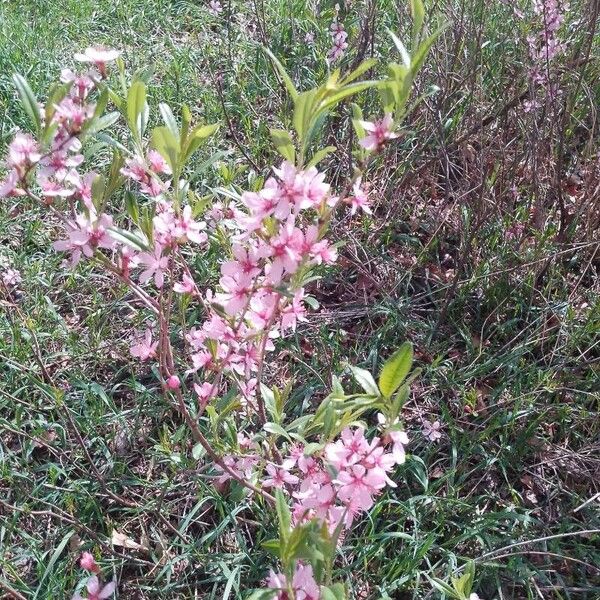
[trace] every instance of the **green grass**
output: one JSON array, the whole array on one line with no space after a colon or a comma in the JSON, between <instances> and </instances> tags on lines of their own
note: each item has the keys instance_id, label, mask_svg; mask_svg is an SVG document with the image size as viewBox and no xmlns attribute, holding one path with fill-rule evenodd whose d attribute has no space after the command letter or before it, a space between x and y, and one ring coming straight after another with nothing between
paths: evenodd
<instances>
[{"instance_id":1,"label":"green grass","mask_svg":"<svg viewBox=\"0 0 600 600\"><path fill-rule=\"evenodd\" d=\"M372 167L377 176L377 212L361 222L336 221L332 235L346 242L339 265L310 290L322 305L318 315L280 348L288 352L267 373L276 382L292 376L296 384L288 409L299 414L312 398L321 397L331 372L340 372L347 360L375 371L400 341L411 339L422 370L405 412L412 457L394 476L399 488L386 494L343 542L336 568L356 598L435 598L426 576L447 577L472 558L477 562L478 591L482 598L551 598L592 600L600 596L597 499L599 466L600 328L596 183L598 124L593 107L600 99L597 38L585 66L563 70L563 85L570 108L564 129L567 170L581 172L585 183L573 205L573 224L566 237L557 237L554 171L559 135L544 122L536 128L523 110L513 110L454 145L525 87L526 26L516 26L509 6L474 1L438 5L439 14L453 23L436 46L418 86L422 93L433 83L441 88L409 117L406 136ZM0 210L0 256L23 272L20 295L0 294L0 583L31 599L69 598L82 575L75 561L82 547L102 555L104 569L119 579L120 598L239 598L261 582L273 560L260 545L276 533L273 514L255 510L243 496L217 494L201 463L193 459L189 433L160 394L154 375L130 359L128 331L141 325L130 294L90 265L66 272L50 246L57 230L32 207L3 201ZM304 88L324 79L333 2L324 3L319 18L304 1L264 0L267 39L263 39L253 3L233 2L233 18L210 16L202 3L190 0L0 1L0 146L26 121L11 83L12 72L25 74L39 99L73 52L95 42L121 48L130 69L152 69L151 102L166 101L175 109L185 102L207 122L224 118L213 78L223 75L223 100L235 134L223 127L222 158L236 183L247 186L249 174L238 142L263 172L274 159L267 130L285 114L287 100L257 43L267 43ZM376 3L375 53L387 59L392 53L385 26L407 35L407 7L384 0ZM518 167L530 156L534 128L550 150L533 183ZM348 142L349 116L343 111L325 134L343 150ZM423 417L444 422L444 438L431 445L420 433ZM360 5L343 18L355 48L365 13ZM114 529L146 547L140 551L109 546ZM572 25L569 52L585 44L585 25ZM515 222L527 223L522 241L507 240L503 233ZM223 169L211 168L205 177L211 187L229 183ZM530 209L538 206L546 217L541 228L529 224ZM569 22L588 17L587 8L574 5ZM59 390L45 383L37 353ZM302 42L306 31L317 33L314 49Z\"/></svg>"}]
</instances>

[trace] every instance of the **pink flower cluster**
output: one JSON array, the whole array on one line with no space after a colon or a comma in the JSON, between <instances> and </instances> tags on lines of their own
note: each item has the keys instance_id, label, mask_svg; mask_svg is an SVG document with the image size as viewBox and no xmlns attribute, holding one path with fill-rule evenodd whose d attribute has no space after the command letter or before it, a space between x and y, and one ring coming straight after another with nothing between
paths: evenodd
<instances>
[{"instance_id":1,"label":"pink flower cluster","mask_svg":"<svg viewBox=\"0 0 600 600\"><path fill-rule=\"evenodd\" d=\"M278 467L268 463L266 468L268 477L262 480L263 487L276 487L289 491L294 499L292 512L294 525L316 518L326 523L332 534L341 522L342 530L351 526L355 517L372 507L375 498L386 486L397 487L388 475L396 465L405 462L405 446L409 441L405 432L393 428L385 433L385 443L378 437L366 440L363 427L352 430L348 428L343 430L339 439L327 445L319 456L305 456L302 447L298 445L292 447L288 457ZM295 598L318 600L321 592L314 578L311 566L298 561L291 585ZM283 600L288 597L289 583L284 574L271 571L266 583L269 588L278 590L276 597ZM385 425L384 415L378 415L379 424ZM392 452L386 452L389 442L393 447Z\"/></svg>"},{"instance_id":2,"label":"pink flower cluster","mask_svg":"<svg viewBox=\"0 0 600 600\"><path fill-rule=\"evenodd\" d=\"M549 100L553 98L559 93L557 85L551 81L549 68L551 63L556 57L564 52L565 46L560 39L559 31L565 19L565 15L569 8L568 3L557 0L533 0L533 12L541 20L540 31L535 35L528 36L527 41L532 65L529 72L529 77L532 83L543 87ZM535 95L532 99L525 101L524 108L527 113L541 107L540 101Z\"/></svg>"},{"instance_id":3,"label":"pink flower cluster","mask_svg":"<svg viewBox=\"0 0 600 600\"><path fill-rule=\"evenodd\" d=\"M332 39L332 46L327 55L328 61L332 63L342 58L348 46L347 39L348 35L344 28L343 24L338 21L336 16L330 27Z\"/></svg>"},{"instance_id":4,"label":"pink flower cluster","mask_svg":"<svg viewBox=\"0 0 600 600\"><path fill-rule=\"evenodd\" d=\"M107 231L112 225L112 218L103 214L98 215L92 201L92 184L97 174L92 173L82 176L78 170L84 159L80 152L82 145L79 137L94 114L95 104L90 101L90 92L96 87L99 75L93 71L79 76L66 68L61 75L62 83L68 86L68 93L50 109L51 119L48 125L54 126L54 135L46 148L42 149L37 141L31 135L18 132L9 146L5 163L10 171L0 186L0 196L18 196L30 193L29 175L34 172L41 197L47 205L52 205L57 198L65 198L69 203L71 211L75 215L75 203L79 201L82 211L70 220L66 219L68 239L55 243L56 249L71 252L71 263L76 264L82 255L91 256L96 248L113 248L114 242ZM101 77L105 71L106 61L115 59L119 53L89 49L79 59L94 63L100 70ZM40 115L44 118L47 110L41 110Z\"/></svg>"},{"instance_id":5,"label":"pink flower cluster","mask_svg":"<svg viewBox=\"0 0 600 600\"><path fill-rule=\"evenodd\" d=\"M256 385L256 377L264 352L273 349L273 340L296 328L297 322L305 320L304 290L296 279L302 268L336 261L337 252L321 235L318 217L323 215L332 201L324 176L315 167L301 171L288 162L284 162L259 192L245 192L241 198L242 207L233 209L232 213L238 233L234 238L230 259L223 262L218 289L205 292L205 306L209 306L209 314L201 327L191 329L186 336L192 351L190 373L202 368L205 374L229 373L236 379L246 402L252 402ZM204 403L218 392L217 386L206 383L194 387ZM187 292L190 288L190 282L183 281L180 285Z\"/></svg>"},{"instance_id":6,"label":"pink flower cluster","mask_svg":"<svg viewBox=\"0 0 600 600\"><path fill-rule=\"evenodd\" d=\"M355 517L373 507L374 499L386 486L397 487L389 476L395 465L405 463L405 448L409 440L405 432L394 428L387 430L383 440L377 436L368 441L362 427L344 429L337 440L326 445L320 454L305 456L303 447L299 444L292 446L280 465L267 462L261 482L264 489L279 488L290 492L294 500L292 511L294 523L298 524L316 518L326 523L332 533L341 522L345 528L350 527ZM239 476L250 480L260 466L259 447L242 436L240 448L248 452L226 457L226 464L235 470ZM224 482L230 477L224 473L219 481ZM380 423L385 423L384 419L380 418Z\"/></svg>"}]
</instances>

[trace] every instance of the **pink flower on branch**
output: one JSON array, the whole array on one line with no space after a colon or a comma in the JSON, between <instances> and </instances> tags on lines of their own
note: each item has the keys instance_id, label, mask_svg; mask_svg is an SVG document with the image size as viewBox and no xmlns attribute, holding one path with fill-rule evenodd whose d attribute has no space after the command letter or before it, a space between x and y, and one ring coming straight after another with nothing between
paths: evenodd
<instances>
[{"instance_id":1,"label":"pink flower on branch","mask_svg":"<svg viewBox=\"0 0 600 600\"><path fill-rule=\"evenodd\" d=\"M158 341L152 341L152 331L148 328L143 337L138 342L131 346L130 351L133 356L143 361L156 357L156 352L158 345Z\"/></svg>"},{"instance_id":2,"label":"pink flower on branch","mask_svg":"<svg viewBox=\"0 0 600 600\"><path fill-rule=\"evenodd\" d=\"M372 152L377 150L388 140L397 138L398 134L394 133L392 130L394 124L392 114L387 112L382 119L373 122L367 121L360 121L360 124L367 134L366 136L359 140L359 144L368 151Z\"/></svg>"},{"instance_id":3,"label":"pink flower on branch","mask_svg":"<svg viewBox=\"0 0 600 600\"><path fill-rule=\"evenodd\" d=\"M117 50L104 48L104 47L97 46L95 47L87 47L83 53L75 53L74 58L77 62L90 63L97 67L102 77L106 77L107 73L106 68L106 64L115 60L121 55L121 52Z\"/></svg>"},{"instance_id":4,"label":"pink flower on branch","mask_svg":"<svg viewBox=\"0 0 600 600\"><path fill-rule=\"evenodd\" d=\"M372 214L368 199L367 194L361 186L362 180L360 176L353 185L353 195L347 199L351 206L351 215L353 215L360 209L367 214Z\"/></svg>"},{"instance_id":5,"label":"pink flower on branch","mask_svg":"<svg viewBox=\"0 0 600 600\"><path fill-rule=\"evenodd\" d=\"M79 261L82 254L88 258L92 257L97 248L101 248L110 249L114 248L116 242L110 235L108 230L112 225L112 219L109 215L103 214L96 218L94 213L90 211L90 216L88 217L82 214L78 215L75 223L71 223L67 239L58 241L53 244L54 249L61 251L66 251L71 253L70 265L75 266Z\"/></svg>"},{"instance_id":6,"label":"pink flower on branch","mask_svg":"<svg viewBox=\"0 0 600 600\"><path fill-rule=\"evenodd\" d=\"M163 247L157 243L152 252L148 252L140 253L137 257L137 263L143 265L145 268L139 278L140 283L147 283L152 277L157 288L162 288L164 281L164 271L169 267L169 257L163 255Z\"/></svg>"}]
</instances>

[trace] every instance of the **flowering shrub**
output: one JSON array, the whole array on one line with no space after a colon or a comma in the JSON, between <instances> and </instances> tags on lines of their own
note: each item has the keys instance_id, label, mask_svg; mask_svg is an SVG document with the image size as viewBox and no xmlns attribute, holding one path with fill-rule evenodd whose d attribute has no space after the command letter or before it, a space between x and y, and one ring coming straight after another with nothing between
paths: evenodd
<instances>
[{"instance_id":1,"label":"flowering shrub","mask_svg":"<svg viewBox=\"0 0 600 600\"><path fill-rule=\"evenodd\" d=\"M53 244L71 269L87 258L129 286L147 313L148 328L132 335L130 351L138 360L155 362L164 394L184 419L195 442L194 456L212 461L218 488L226 494L226 485L243 488L256 502L271 503L279 518L279 538L266 543L281 565L270 573L259 596L285 598L344 598L344 586L331 580L337 543L354 521L371 508L376 497L394 484L394 467L405 462L407 438L399 416L409 392L412 348L404 343L383 366L377 382L367 370L349 367L361 390L349 393L335 376L331 391L313 411L290 421L285 412L286 392L265 385L264 357L275 349L275 342L306 321L313 302L305 288L318 269L337 261L336 242L330 238L330 225L338 210L371 212L364 179L370 159L395 138L406 109L412 83L436 34L415 43L412 56L394 35L403 62L388 64L388 76L378 80L360 80L376 61L366 61L348 75L333 71L324 85L300 93L277 59L267 50L294 103L293 131L272 129L273 143L283 159L250 190L218 189L219 201L209 205L188 180L188 169L198 148L217 132L217 124L193 124L191 111L184 105L179 123L166 103L158 106L164 123L147 134L149 111L145 82L136 77L129 83L118 51L90 47L74 59L91 67L83 73L65 69L41 108L23 77L14 78L35 134L18 132L9 146L0 195L34 200L63 225L63 236ZM382 100L382 115L370 121L355 107L358 167L346 183L336 191L318 165L335 147L318 148L318 132L324 118L344 100L368 89L377 89ZM112 149L112 160L104 175L86 168L82 147L94 138ZM115 592L116 582L100 585L98 564L85 552L80 565L92 574L87 583L87 598L107 598ZM223 257L218 281L203 281L195 267L209 247L218 247ZM332 29L335 44L329 59L337 60L347 45L344 27L336 20ZM412 2L416 40L421 39L423 7ZM118 138L108 133L117 122L126 124L127 134ZM367 424L376 414L378 435L371 434ZM6 272L5 283L15 284L18 274ZM203 316L189 323L193 308ZM220 3L210 2L211 11L220 13ZM117 61L116 87L110 66Z\"/></svg>"},{"instance_id":2,"label":"flowering shrub","mask_svg":"<svg viewBox=\"0 0 600 600\"><path fill-rule=\"evenodd\" d=\"M524 105L526 112L530 112L543 107L548 102L556 98L560 92L558 82L554 80L553 65L557 57L564 53L565 46L560 37L560 30L569 9L568 3L555 0L533 0L532 5L534 19L533 30L527 37L527 42L531 64L528 72L531 87L534 92L531 100L527 100ZM524 17L523 13L517 12L520 18Z\"/></svg>"}]
</instances>

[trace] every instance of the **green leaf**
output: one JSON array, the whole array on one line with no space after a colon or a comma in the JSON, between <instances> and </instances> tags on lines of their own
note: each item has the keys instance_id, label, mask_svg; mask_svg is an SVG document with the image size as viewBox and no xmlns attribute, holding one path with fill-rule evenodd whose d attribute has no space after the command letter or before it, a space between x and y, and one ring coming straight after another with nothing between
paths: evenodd
<instances>
[{"instance_id":1,"label":"green leaf","mask_svg":"<svg viewBox=\"0 0 600 600\"><path fill-rule=\"evenodd\" d=\"M296 101L299 94L294 85L290 77L281 63L273 53L267 48L263 46L263 51L267 54L273 63L276 69L283 81L286 88L292 99L292 100Z\"/></svg>"},{"instance_id":2,"label":"green leaf","mask_svg":"<svg viewBox=\"0 0 600 600\"><path fill-rule=\"evenodd\" d=\"M192 130L187 139L187 143L184 151L183 152L183 161L184 163L193 155L206 139L212 135L219 127L219 123L215 124L205 125L198 126Z\"/></svg>"},{"instance_id":3,"label":"green leaf","mask_svg":"<svg viewBox=\"0 0 600 600\"><path fill-rule=\"evenodd\" d=\"M452 587L443 581L439 579L430 577L426 574L427 577L434 588L443 593L447 596L458 600L462 600L461 596L458 595Z\"/></svg>"},{"instance_id":4,"label":"green leaf","mask_svg":"<svg viewBox=\"0 0 600 600\"><path fill-rule=\"evenodd\" d=\"M125 195L125 208L127 213L132 220L135 224L139 224L139 208L137 200L133 193L128 190Z\"/></svg>"},{"instance_id":5,"label":"green leaf","mask_svg":"<svg viewBox=\"0 0 600 600\"><path fill-rule=\"evenodd\" d=\"M106 187L106 178L102 175L96 175L93 180L91 184L91 194L93 203L98 213L102 212L105 199Z\"/></svg>"},{"instance_id":6,"label":"green leaf","mask_svg":"<svg viewBox=\"0 0 600 600\"><path fill-rule=\"evenodd\" d=\"M46 130L52 126L52 118L55 113L55 106L59 104L66 95L72 86L71 82L63 84L55 83L50 89L44 110L45 112L45 119L44 119Z\"/></svg>"},{"instance_id":7,"label":"green leaf","mask_svg":"<svg viewBox=\"0 0 600 600\"><path fill-rule=\"evenodd\" d=\"M199 443L194 445L192 449L192 456L194 460L198 460L205 456L206 452L205 448L200 444Z\"/></svg>"},{"instance_id":8,"label":"green leaf","mask_svg":"<svg viewBox=\"0 0 600 600\"><path fill-rule=\"evenodd\" d=\"M282 426L276 423L272 422L268 422L264 424L263 429L269 433L284 437L289 440L290 439L289 435Z\"/></svg>"},{"instance_id":9,"label":"green leaf","mask_svg":"<svg viewBox=\"0 0 600 600\"><path fill-rule=\"evenodd\" d=\"M273 391L267 386L261 382L259 388L260 386L260 394L268 413L272 416L275 421L278 421L278 418L275 407L275 395Z\"/></svg>"},{"instance_id":10,"label":"green leaf","mask_svg":"<svg viewBox=\"0 0 600 600\"><path fill-rule=\"evenodd\" d=\"M289 132L279 129L270 129L270 134L274 144L279 153L287 160L293 164L295 163L295 148Z\"/></svg>"},{"instance_id":11,"label":"green leaf","mask_svg":"<svg viewBox=\"0 0 600 600\"><path fill-rule=\"evenodd\" d=\"M135 235L125 230L113 227L107 228L113 238L137 250L149 251L149 249L145 242L143 241Z\"/></svg>"},{"instance_id":12,"label":"green leaf","mask_svg":"<svg viewBox=\"0 0 600 600\"><path fill-rule=\"evenodd\" d=\"M378 61L376 58L371 58L364 61L355 69L350 73L344 76L340 82L341 85L345 85L353 81L359 77L368 70L372 68Z\"/></svg>"},{"instance_id":13,"label":"green leaf","mask_svg":"<svg viewBox=\"0 0 600 600\"><path fill-rule=\"evenodd\" d=\"M270 600L275 597L277 593L277 589L257 589L252 592L247 598L246 600Z\"/></svg>"},{"instance_id":14,"label":"green leaf","mask_svg":"<svg viewBox=\"0 0 600 600\"><path fill-rule=\"evenodd\" d=\"M179 140L179 128L176 120L170 107L165 103L159 103L159 110L165 124L177 140Z\"/></svg>"},{"instance_id":15,"label":"green leaf","mask_svg":"<svg viewBox=\"0 0 600 600\"><path fill-rule=\"evenodd\" d=\"M421 32L424 20L424 8L422 0L410 0L410 8L413 22L412 31L412 35L413 43L416 47Z\"/></svg>"},{"instance_id":16,"label":"green leaf","mask_svg":"<svg viewBox=\"0 0 600 600\"><path fill-rule=\"evenodd\" d=\"M302 93L296 97L295 102L293 119L293 123L299 140L303 142L310 127L312 114L314 109L314 102L317 90L313 89Z\"/></svg>"},{"instance_id":17,"label":"green leaf","mask_svg":"<svg viewBox=\"0 0 600 600\"><path fill-rule=\"evenodd\" d=\"M129 89L127 96L127 118L130 129L139 142L146 126L147 120L146 87L142 81L138 80L133 83Z\"/></svg>"},{"instance_id":18,"label":"green leaf","mask_svg":"<svg viewBox=\"0 0 600 600\"><path fill-rule=\"evenodd\" d=\"M320 590L321 592L320 600L345 600L346 596L346 592L343 584L338 582L330 586L321 586Z\"/></svg>"},{"instance_id":19,"label":"green leaf","mask_svg":"<svg viewBox=\"0 0 600 600\"><path fill-rule=\"evenodd\" d=\"M379 388L384 397L390 398L394 392L398 389L410 371L412 365L413 353L412 345L406 341L385 363L379 375Z\"/></svg>"},{"instance_id":20,"label":"green leaf","mask_svg":"<svg viewBox=\"0 0 600 600\"><path fill-rule=\"evenodd\" d=\"M311 160L307 163L306 168L309 168L315 166L329 154L336 151L338 149L334 146L328 146L316 152L313 156Z\"/></svg>"},{"instance_id":21,"label":"green leaf","mask_svg":"<svg viewBox=\"0 0 600 600\"><path fill-rule=\"evenodd\" d=\"M261 546L270 552L279 557L280 547L280 543L278 539L270 539L262 542Z\"/></svg>"},{"instance_id":22,"label":"green leaf","mask_svg":"<svg viewBox=\"0 0 600 600\"><path fill-rule=\"evenodd\" d=\"M275 491L276 507L279 523L279 528L280 538L282 545L285 545L290 536L291 524L291 513L284 494L281 489L277 488Z\"/></svg>"},{"instance_id":23,"label":"green leaf","mask_svg":"<svg viewBox=\"0 0 600 600\"><path fill-rule=\"evenodd\" d=\"M94 119L86 131L86 135L94 135L101 131L110 127L119 120L121 114L117 111L114 111L107 114Z\"/></svg>"},{"instance_id":24,"label":"green leaf","mask_svg":"<svg viewBox=\"0 0 600 600\"><path fill-rule=\"evenodd\" d=\"M329 96L323 101L319 107L319 114L324 110L328 110L332 108L344 99L348 97L356 94L375 86L379 85L379 81L364 81L346 85L338 91Z\"/></svg>"},{"instance_id":25,"label":"green leaf","mask_svg":"<svg viewBox=\"0 0 600 600\"><path fill-rule=\"evenodd\" d=\"M364 369L354 366L350 366L353 375L356 380L367 394L378 397L380 396L380 391L373 377L370 372Z\"/></svg>"},{"instance_id":26,"label":"green leaf","mask_svg":"<svg viewBox=\"0 0 600 600\"><path fill-rule=\"evenodd\" d=\"M50 559L47 563L43 574L40 579L39 584L31 600L35 600L44 588L44 582L47 577L52 571L56 562L65 548L69 540L73 535L76 532L72 530L67 532L55 549Z\"/></svg>"},{"instance_id":27,"label":"green leaf","mask_svg":"<svg viewBox=\"0 0 600 600\"><path fill-rule=\"evenodd\" d=\"M176 138L168 128L163 126L154 129L152 135L152 144L166 160L173 172L177 171L179 156L179 144Z\"/></svg>"},{"instance_id":28,"label":"green leaf","mask_svg":"<svg viewBox=\"0 0 600 600\"><path fill-rule=\"evenodd\" d=\"M389 29L388 32L400 54L404 65L407 69L411 69L411 58L406 48L400 39Z\"/></svg>"},{"instance_id":29,"label":"green leaf","mask_svg":"<svg viewBox=\"0 0 600 600\"><path fill-rule=\"evenodd\" d=\"M13 74L13 80L22 104L34 127L35 132L39 134L41 127L41 121L40 110L35 96L25 78L18 74Z\"/></svg>"},{"instance_id":30,"label":"green leaf","mask_svg":"<svg viewBox=\"0 0 600 600\"><path fill-rule=\"evenodd\" d=\"M431 47L440 35L449 25L443 25L436 30L432 35L427 38L420 44L413 57L411 69L414 77L420 69Z\"/></svg>"}]
</instances>

